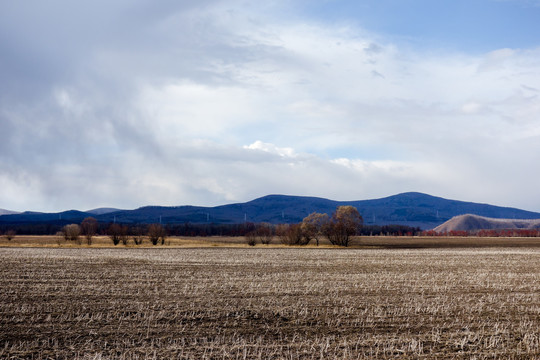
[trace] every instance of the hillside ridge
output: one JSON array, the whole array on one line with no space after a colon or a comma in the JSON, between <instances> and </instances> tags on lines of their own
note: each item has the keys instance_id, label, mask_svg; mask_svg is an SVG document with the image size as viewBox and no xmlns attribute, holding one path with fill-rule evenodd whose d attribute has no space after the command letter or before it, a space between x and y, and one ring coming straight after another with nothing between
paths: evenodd
<instances>
[{"instance_id":1,"label":"hillside ridge","mask_svg":"<svg viewBox=\"0 0 540 360\"><path fill-rule=\"evenodd\" d=\"M84 212L73 210L56 213L42 213L30 212L0 216L0 224L19 223L61 223L80 222L84 217L93 216L100 222L177 224L192 223L238 224L246 222L297 223L310 213L315 212L331 214L339 205L350 205L356 207L364 219L366 225L382 225L395 224L432 229L459 215L470 214L493 218L540 219L540 213L513 208L453 200L417 192L407 192L377 199L346 201L338 201L319 197L271 194L242 203L235 203L210 207L189 205L177 206L146 206L131 210L121 210L107 207L105 211Z\"/></svg>"}]
</instances>

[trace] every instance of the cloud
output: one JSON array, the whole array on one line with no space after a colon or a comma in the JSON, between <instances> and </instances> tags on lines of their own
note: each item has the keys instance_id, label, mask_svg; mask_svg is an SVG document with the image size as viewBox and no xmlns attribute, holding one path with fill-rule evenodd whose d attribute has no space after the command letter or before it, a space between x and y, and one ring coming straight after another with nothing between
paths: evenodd
<instances>
[{"instance_id":1,"label":"cloud","mask_svg":"<svg viewBox=\"0 0 540 360\"><path fill-rule=\"evenodd\" d=\"M0 207L16 210L53 210L107 206L131 208L148 204L178 205L185 204L210 205L246 200L271 193L324 196L339 199L373 198L413 190L461 199L538 209L534 180L539 174L533 165L538 151L540 100L537 89L540 82L540 49L499 48L484 54L415 49L366 31L351 22L329 24L305 18L301 22L281 16L288 5L279 1L266 4L262 10L239 1L173 2L123 1L112 4L99 1L79 7L60 0L44 5L38 2L0 4L0 78L0 126L3 139L0 144Z\"/></svg>"},{"instance_id":2,"label":"cloud","mask_svg":"<svg viewBox=\"0 0 540 360\"><path fill-rule=\"evenodd\" d=\"M286 157L293 158L297 156L293 148L280 148L270 143L264 143L258 140L253 143L249 145L242 147L245 149L256 150L278 155L282 157Z\"/></svg>"}]
</instances>

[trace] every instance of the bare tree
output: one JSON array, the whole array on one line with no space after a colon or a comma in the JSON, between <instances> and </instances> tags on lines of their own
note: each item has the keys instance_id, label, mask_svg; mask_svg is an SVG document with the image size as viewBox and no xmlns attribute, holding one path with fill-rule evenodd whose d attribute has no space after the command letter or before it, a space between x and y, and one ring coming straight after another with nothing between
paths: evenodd
<instances>
[{"instance_id":1,"label":"bare tree","mask_svg":"<svg viewBox=\"0 0 540 360\"><path fill-rule=\"evenodd\" d=\"M316 245L319 246L319 239L322 234L322 230L323 226L329 222L329 215L325 214L313 212L303 219L301 225L303 236L306 237L308 242L315 238L316 242Z\"/></svg>"},{"instance_id":2,"label":"bare tree","mask_svg":"<svg viewBox=\"0 0 540 360\"><path fill-rule=\"evenodd\" d=\"M121 225L114 223L112 224L111 224L107 230L107 234L110 238L115 246L119 244L122 238L126 235L125 232L126 229L121 226Z\"/></svg>"},{"instance_id":3,"label":"bare tree","mask_svg":"<svg viewBox=\"0 0 540 360\"><path fill-rule=\"evenodd\" d=\"M270 244L273 238L273 228L271 224L267 223L260 223L254 225L252 230L247 232L245 236L246 243L251 246L255 246L257 242L266 245Z\"/></svg>"},{"instance_id":4,"label":"bare tree","mask_svg":"<svg viewBox=\"0 0 540 360\"><path fill-rule=\"evenodd\" d=\"M79 244L81 244L80 238L81 230L79 225L77 224L67 224L69 225L65 225L62 229L62 232L66 241L75 241Z\"/></svg>"},{"instance_id":5,"label":"bare tree","mask_svg":"<svg viewBox=\"0 0 540 360\"><path fill-rule=\"evenodd\" d=\"M328 223L323 225L322 230L323 233L333 245L343 246L347 247L349 245L351 236L356 235L362 226L363 224L363 219L356 208L352 206L339 206L333 214L331 219Z\"/></svg>"},{"instance_id":6,"label":"bare tree","mask_svg":"<svg viewBox=\"0 0 540 360\"><path fill-rule=\"evenodd\" d=\"M92 239L95 235L97 231L98 227L98 223L96 219L92 217L87 217L82 221L81 226L80 225L82 235L86 238L87 242L88 245L92 245Z\"/></svg>"},{"instance_id":7,"label":"bare tree","mask_svg":"<svg viewBox=\"0 0 540 360\"><path fill-rule=\"evenodd\" d=\"M261 223L256 226L256 228L255 233L260 242L265 245L269 245L271 242L273 238L273 229L271 224L265 223Z\"/></svg>"},{"instance_id":8,"label":"bare tree","mask_svg":"<svg viewBox=\"0 0 540 360\"><path fill-rule=\"evenodd\" d=\"M253 231L251 231L245 234L245 239L246 243L250 246L255 246L257 242L257 236L255 230Z\"/></svg>"},{"instance_id":9,"label":"bare tree","mask_svg":"<svg viewBox=\"0 0 540 360\"><path fill-rule=\"evenodd\" d=\"M166 236L166 231L164 227L160 224L150 224L148 228L148 236L150 240L153 245L157 245L159 241L160 240L161 240L161 244L162 246L165 242Z\"/></svg>"},{"instance_id":10,"label":"bare tree","mask_svg":"<svg viewBox=\"0 0 540 360\"><path fill-rule=\"evenodd\" d=\"M143 228L139 227L141 226L131 227L131 237L135 245L141 245L143 241L144 237L144 233Z\"/></svg>"}]
</instances>

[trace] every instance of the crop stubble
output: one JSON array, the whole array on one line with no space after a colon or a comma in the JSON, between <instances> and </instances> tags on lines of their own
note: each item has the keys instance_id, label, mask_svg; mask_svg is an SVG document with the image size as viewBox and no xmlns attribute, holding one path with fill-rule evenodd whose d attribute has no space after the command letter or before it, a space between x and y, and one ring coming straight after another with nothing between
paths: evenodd
<instances>
[{"instance_id":1,"label":"crop stubble","mask_svg":"<svg viewBox=\"0 0 540 360\"><path fill-rule=\"evenodd\" d=\"M0 248L0 287L0 358L146 359L150 358L245 359L413 358L418 359L540 359L540 251L536 249L438 249L406 250L214 248L198 249L106 249Z\"/></svg>"}]
</instances>

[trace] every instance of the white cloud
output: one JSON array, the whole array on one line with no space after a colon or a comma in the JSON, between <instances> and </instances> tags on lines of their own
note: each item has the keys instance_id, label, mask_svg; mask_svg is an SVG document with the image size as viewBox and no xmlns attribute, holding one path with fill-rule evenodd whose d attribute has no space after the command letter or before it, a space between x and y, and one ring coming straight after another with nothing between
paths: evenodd
<instances>
[{"instance_id":1,"label":"white cloud","mask_svg":"<svg viewBox=\"0 0 540 360\"><path fill-rule=\"evenodd\" d=\"M246 200L269 193L284 193L348 199L372 198L412 190L463 199L538 209L535 180L540 174L533 165L540 150L540 94L540 49L500 49L481 55L408 49L350 24L325 24L309 21L291 23L277 18L281 2L267 3L264 11L237 1L207 1L203 7L190 2L167 2L160 6L143 1L114 5L101 30L97 28L99 11L91 5L92 20L77 13L69 23L52 24L54 15L44 8L44 18L30 17L40 23L43 34L24 28L24 11L8 12L13 18L0 17L0 29L14 37L1 47L8 66L0 74L5 80L0 86L0 126L5 139L0 145L1 208L32 209L90 208L99 206L134 207L147 204L212 204ZM81 33L69 32L81 20Z\"/></svg>"},{"instance_id":2,"label":"white cloud","mask_svg":"<svg viewBox=\"0 0 540 360\"><path fill-rule=\"evenodd\" d=\"M276 154L282 157L286 157L293 158L297 156L294 149L288 147L282 148L278 147L273 144L269 143L265 143L258 140L253 143L249 145L243 147L244 149L257 150L269 153Z\"/></svg>"}]
</instances>

